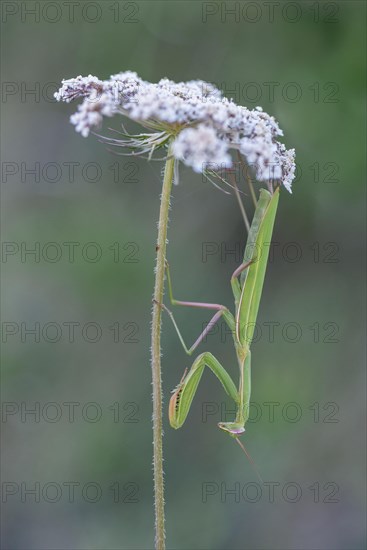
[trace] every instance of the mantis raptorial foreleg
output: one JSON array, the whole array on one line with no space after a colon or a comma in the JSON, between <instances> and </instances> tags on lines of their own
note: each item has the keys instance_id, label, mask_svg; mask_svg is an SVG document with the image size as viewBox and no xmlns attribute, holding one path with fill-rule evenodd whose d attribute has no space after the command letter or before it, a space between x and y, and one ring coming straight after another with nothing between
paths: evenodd
<instances>
[{"instance_id":1,"label":"mantis raptorial foreleg","mask_svg":"<svg viewBox=\"0 0 367 550\"><path fill-rule=\"evenodd\" d=\"M169 418L171 426L176 429L182 426L186 419L199 383L205 367L208 366L220 381L225 391L237 404L239 399L238 393L235 385L230 376L216 358L210 352L205 352L197 357L189 371L183 378L174 391L169 403Z\"/></svg>"}]
</instances>

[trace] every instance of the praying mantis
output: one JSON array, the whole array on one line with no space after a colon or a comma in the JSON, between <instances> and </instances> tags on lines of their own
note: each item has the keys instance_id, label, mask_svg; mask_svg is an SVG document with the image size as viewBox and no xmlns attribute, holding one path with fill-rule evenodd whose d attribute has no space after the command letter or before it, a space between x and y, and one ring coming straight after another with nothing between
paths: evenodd
<instances>
[{"instance_id":1,"label":"praying mantis","mask_svg":"<svg viewBox=\"0 0 367 550\"><path fill-rule=\"evenodd\" d=\"M245 425L248 419L251 393L251 354L250 347L254 332L261 297L275 218L279 199L279 186L274 191L261 189L260 194L249 231L243 262L234 272L230 280L234 298L235 308L234 316L226 306L212 303L188 302L174 299L170 271L167 262L166 267L168 290L171 304L197 308L202 308L216 311L205 329L190 348L187 347L172 313L164 304L160 304L170 317L186 354L191 355L205 338L214 325L222 318L230 328L233 338L239 369L239 383L237 388L228 372L210 352L204 352L196 358L188 372L186 371L180 382L174 390L169 403L169 423L176 430L184 424L206 365L215 374L229 397L234 401L236 408L236 415L233 422L219 422L218 427L236 440L251 460L247 452L237 437L245 432Z\"/></svg>"}]
</instances>

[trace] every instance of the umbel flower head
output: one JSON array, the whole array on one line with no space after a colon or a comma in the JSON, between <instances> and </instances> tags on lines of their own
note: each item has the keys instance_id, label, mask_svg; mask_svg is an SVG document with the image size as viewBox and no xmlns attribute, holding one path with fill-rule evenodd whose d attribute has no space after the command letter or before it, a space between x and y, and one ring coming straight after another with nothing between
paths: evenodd
<instances>
[{"instance_id":1,"label":"umbel flower head","mask_svg":"<svg viewBox=\"0 0 367 550\"><path fill-rule=\"evenodd\" d=\"M104 138L109 144L130 149L131 154L148 153L150 158L157 149L166 148L171 144L170 150L174 157L197 172L217 172L231 168L234 164L230 151L237 151L245 157L249 165L253 167L258 181L270 182L279 181L290 191L295 172L295 149L287 149L277 138L284 135L274 118L258 107L251 109L236 104L230 99L223 97L219 89L208 83L199 80L176 83L165 78L155 84L144 81L134 72L126 71L111 76L109 80L102 80L90 75L86 77L79 76L62 82L62 87L55 94L55 100L69 102L78 98L84 98L76 113L71 116L70 121L82 136L87 137L92 129L100 127L104 117L111 117L119 114L137 122L149 132L135 135L128 134L123 126L122 139Z\"/></svg>"}]
</instances>

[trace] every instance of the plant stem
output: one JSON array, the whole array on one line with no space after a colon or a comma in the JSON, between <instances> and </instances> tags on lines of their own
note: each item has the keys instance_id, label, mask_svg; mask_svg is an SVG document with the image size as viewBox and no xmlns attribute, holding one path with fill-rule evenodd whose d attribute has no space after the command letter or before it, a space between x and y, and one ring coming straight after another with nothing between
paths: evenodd
<instances>
[{"instance_id":1,"label":"plant stem","mask_svg":"<svg viewBox=\"0 0 367 550\"><path fill-rule=\"evenodd\" d=\"M238 151L238 157L240 161L240 163L242 167L245 171L247 182L251 193L252 199L256 210L257 202L256 195L254 189L251 178L249 172L249 168L245 163L240 153Z\"/></svg>"},{"instance_id":2,"label":"plant stem","mask_svg":"<svg viewBox=\"0 0 367 550\"><path fill-rule=\"evenodd\" d=\"M248 234L250 230L250 223L247 215L245 209L243 202L241 198L239 190L234 176L232 179L233 183L233 187L235 191L236 197L243 217L247 232Z\"/></svg>"},{"instance_id":3,"label":"plant stem","mask_svg":"<svg viewBox=\"0 0 367 550\"><path fill-rule=\"evenodd\" d=\"M159 304L163 303L166 253L167 232L171 190L174 172L174 159L170 157L169 150L165 168L161 199L158 228L157 251L152 321L151 342L151 359L153 394L153 460L154 482L155 516L155 550L165 550L165 526L164 493L163 462L163 437L162 404L161 357L161 308Z\"/></svg>"}]
</instances>

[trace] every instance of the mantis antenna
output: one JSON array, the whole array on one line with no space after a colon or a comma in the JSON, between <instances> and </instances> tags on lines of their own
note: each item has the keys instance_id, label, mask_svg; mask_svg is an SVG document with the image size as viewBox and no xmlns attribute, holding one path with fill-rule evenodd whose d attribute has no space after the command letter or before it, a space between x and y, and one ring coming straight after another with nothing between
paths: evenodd
<instances>
[{"instance_id":1,"label":"mantis antenna","mask_svg":"<svg viewBox=\"0 0 367 550\"><path fill-rule=\"evenodd\" d=\"M247 458L251 464L260 481L263 486L264 482L260 474L256 464L249 453L246 449L242 442L240 441L238 437L235 438L235 439L245 454Z\"/></svg>"}]
</instances>

